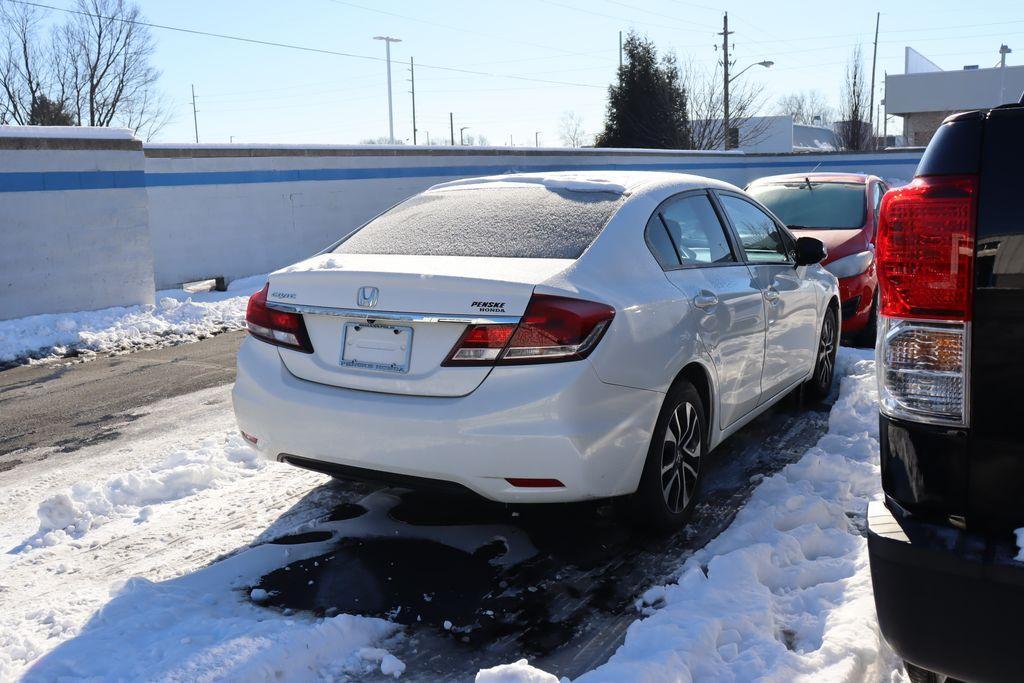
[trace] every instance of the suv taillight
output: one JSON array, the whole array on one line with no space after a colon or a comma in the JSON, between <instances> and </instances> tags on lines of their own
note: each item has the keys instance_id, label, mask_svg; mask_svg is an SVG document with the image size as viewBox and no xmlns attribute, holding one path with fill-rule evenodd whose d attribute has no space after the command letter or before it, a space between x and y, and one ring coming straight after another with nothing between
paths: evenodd
<instances>
[{"instance_id":1,"label":"suv taillight","mask_svg":"<svg viewBox=\"0 0 1024 683\"><path fill-rule=\"evenodd\" d=\"M969 324L973 294L973 267L978 181L976 176L920 176L907 186L887 193L882 201L877 241L880 329L877 350L881 411L894 418L966 426L968 415L967 385Z\"/></svg>"},{"instance_id":2,"label":"suv taillight","mask_svg":"<svg viewBox=\"0 0 1024 683\"><path fill-rule=\"evenodd\" d=\"M586 358L600 340L615 314L614 308L603 304L579 299L534 293L519 324L469 325L442 365L448 366L521 364L568 361Z\"/></svg>"},{"instance_id":3,"label":"suv taillight","mask_svg":"<svg viewBox=\"0 0 1024 683\"><path fill-rule=\"evenodd\" d=\"M268 307L267 302L269 283L251 296L248 303L246 313L246 325L250 334L261 340L272 344L306 353L312 353L313 349L301 314L279 311Z\"/></svg>"}]
</instances>

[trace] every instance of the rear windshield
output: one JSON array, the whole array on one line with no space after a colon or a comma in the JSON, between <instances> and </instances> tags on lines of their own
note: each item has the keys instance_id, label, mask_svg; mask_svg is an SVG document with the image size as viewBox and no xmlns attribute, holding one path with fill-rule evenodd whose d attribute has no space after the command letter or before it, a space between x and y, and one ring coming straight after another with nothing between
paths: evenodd
<instances>
[{"instance_id":1,"label":"rear windshield","mask_svg":"<svg viewBox=\"0 0 1024 683\"><path fill-rule=\"evenodd\" d=\"M372 220L335 248L335 253L402 255L427 255L575 259L594 241L623 200L617 193L553 190L542 187L514 187L447 190L416 195Z\"/></svg>"},{"instance_id":2,"label":"rear windshield","mask_svg":"<svg viewBox=\"0 0 1024 683\"><path fill-rule=\"evenodd\" d=\"M866 197L864 184L814 182L798 182L760 185L749 188L748 193L768 208L790 228L855 229L864 226L866 215Z\"/></svg>"}]
</instances>

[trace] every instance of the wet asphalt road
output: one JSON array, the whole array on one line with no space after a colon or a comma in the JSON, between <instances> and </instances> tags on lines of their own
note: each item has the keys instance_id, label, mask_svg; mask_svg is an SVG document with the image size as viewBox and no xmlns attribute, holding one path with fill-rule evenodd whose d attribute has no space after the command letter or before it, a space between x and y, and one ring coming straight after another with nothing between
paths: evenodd
<instances>
[{"instance_id":1,"label":"wet asphalt road","mask_svg":"<svg viewBox=\"0 0 1024 683\"><path fill-rule=\"evenodd\" d=\"M639 616L634 604L647 588L667 582L686 557L724 531L760 479L798 458L827 430L827 406L804 406L795 394L724 442L710 457L701 498L690 526L678 534L657 536L641 532L624 522L611 504L515 507L337 481L313 490L296 508L308 508L301 516L315 521L303 525L298 533L275 524L254 542L317 543L322 554L271 572L258 584L273 594L267 611L329 615L340 612L384 617L405 625L405 639L389 649L407 664L406 680L471 680L478 669L523 658L560 676L575 677L607 660L623 640L627 626ZM228 333L197 343L71 364L26 366L0 372L0 472L34 458L56 459L89 444L117 440L120 428L146 413L152 402L233 381L234 357L243 333ZM284 512L282 522L296 511Z\"/></svg>"},{"instance_id":2,"label":"wet asphalt road","mask_svg":"<svg viewBox=\"0 0 1024 683\"><path fill-rule=\"evenodd\" d=\"M380 489L358 503L358 487L338 481L332 485L340 503L318 522L303 527L300 534L275 538L276 543L317 543L323 547L320 555L272 571L257 585L270 593L269 610L328 615L350 613L383 617L405 625L406 638L391 651L408 665L404 680L471 680L478 669L523 658L560 676L575 677L606 661L622 642L627 626L639 616L635 604L647 588L666 582L686 557L724 531L760 480L800 457L827 430L828 406L803 406L795 394L736 434L711 455L700 503L689 527L669 536L644 533L624 522L611 504L515 507L392 489Z\"/></svg>"},{"instance_id":3,"label":"wet asphalt road","mask_svg":"<svg viewBox=\"0 0 1024 683\"><path fill-rule=\"evenodd\" d=\"M200 342L113 356L101 356L87 362L63 361L20 366L0 371L0 473L47 452L52 456L72 452L83 446L116 439L120 432L119 427L136 419L147 411L147 406L159 400L233 382L235 374L235 355L245 333L240 331L222 334Z\"/></svg>"}]
</instances>

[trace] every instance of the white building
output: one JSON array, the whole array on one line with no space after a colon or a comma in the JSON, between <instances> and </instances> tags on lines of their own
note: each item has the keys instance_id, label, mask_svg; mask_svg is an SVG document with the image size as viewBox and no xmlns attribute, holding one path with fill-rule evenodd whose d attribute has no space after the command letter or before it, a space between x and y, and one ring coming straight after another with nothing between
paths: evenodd
<instances>
[{"instance_id":1,"label":"white building","mask_svg":"<svg viewBox=\"0 0 1024 683\"><path fill-rule=\"evenodd\" d=\"M905 74L886 75L884 101L886 114L902 116L907 144L914 146L926 145L944 118L954 112L991 107L1020 101L1024 88L1024 66L997 66L993 68L980 68L976 65L968 65L958 71L945 71L916 51L907 46L905 53ZM1004 46L1003 60L1010 50Z\"/></svg>"},{"instance_id":2,"label":"white building","mask_svg":"<svg viewBox=\"0 0 1024 683\"><path fill-rule=\"evenodd\" d=\"M841 143L833 130L828 127L796 124L790 116L755 116L744 120L738 130L738 150L750 153L784 153L804 151L828 151L840 149ZM719 132L721 129L721 119L716 121Z\"/></svg>"}]
</instances>

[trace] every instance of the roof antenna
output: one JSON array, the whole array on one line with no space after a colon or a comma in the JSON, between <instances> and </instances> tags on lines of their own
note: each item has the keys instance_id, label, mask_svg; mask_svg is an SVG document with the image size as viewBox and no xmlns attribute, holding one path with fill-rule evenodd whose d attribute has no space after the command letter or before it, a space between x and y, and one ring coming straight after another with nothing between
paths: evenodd
<instances>
[{"instance_id":1,"label":"roof antenna","mask_svg":"<svg viewBox=\"0 0 1024 683\"><path fill-rule=\"evenodd\" d=\"M809 176L805 176L805 180L807 187L808 191L813 191L812 185ZM822 162L820 160L819 162L810 173L815 173L820 166Z\"/></svg>"}]
</instances>

